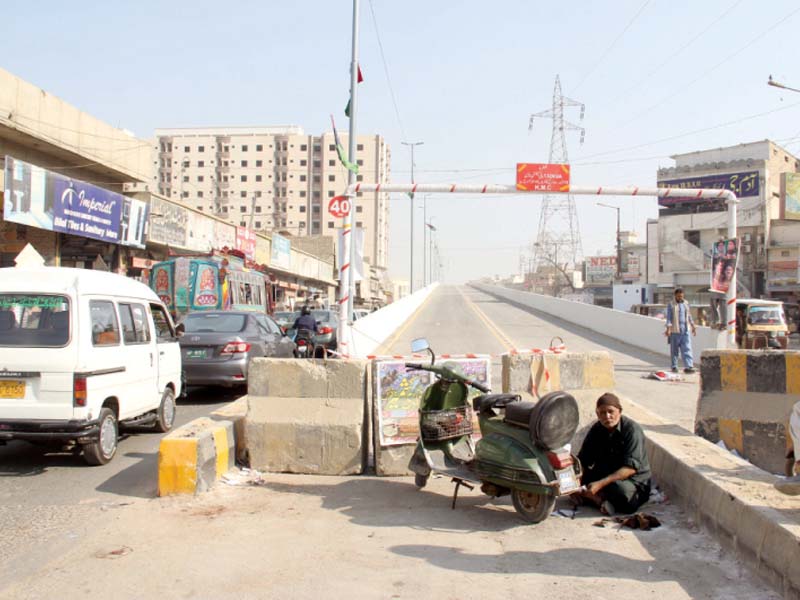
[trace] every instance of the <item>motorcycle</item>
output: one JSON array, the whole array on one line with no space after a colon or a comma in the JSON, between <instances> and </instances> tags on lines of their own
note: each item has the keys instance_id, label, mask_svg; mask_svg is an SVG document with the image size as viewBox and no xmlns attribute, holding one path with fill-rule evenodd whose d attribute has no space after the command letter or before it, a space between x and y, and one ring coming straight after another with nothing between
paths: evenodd
<instances>
[{"instance_id":1,"label":"motorcycle","mask_svg":"<svg viewBox=\"0 0 800 600\"><path fill-rule=\"evenodd\" d=\"M314 358L316 350L314 340L315 340L315 336L314 332L306 329L300 329L295 332L294 340L296 344L296 348L294 352L296 358Z\"/></svg>"},{"instance_id":2,"label":"motorcycle","mask_svg":"<svg viewBox=\"0 0 800 600\"><path fill-rule=\"evenodd\" d=\"M431 356L431 364L405 363L406 369L431 372L436 378L425 389L420 402L419 415L420 436L408 467L415 475L415 486L423 489L432 473L449 476L455 484L452 505L454 509L460 485L472 490L476 484L489 497L498 497L510 494L514 508L521 517L532 524L545 520L553 510L557 497L580 492L582 470L578 458L571 453L568 445L578 427L579 419L578 405L574 397L562 391L549 393L536 402L523 402L517 394L490 394L491 390L479 382L469 379L446 365L436 364L436 357L425 338L412 341L412 352L428 351ZM473 438L473 411L477 413L481 437L476 443ZM483 393L474 398L470 408L468 385Z\"/></svg>"}]
</instances>

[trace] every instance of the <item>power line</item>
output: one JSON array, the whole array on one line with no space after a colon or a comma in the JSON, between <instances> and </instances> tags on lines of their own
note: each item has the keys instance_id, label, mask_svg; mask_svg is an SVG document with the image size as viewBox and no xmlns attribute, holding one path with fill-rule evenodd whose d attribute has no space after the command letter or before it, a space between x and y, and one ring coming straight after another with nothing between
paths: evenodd
<instances>
[{"instance_id":1,"label":"power line","mask_svg":"<svg viewBox=\"0 0 800 600\"><path fill-rule=\"evenodd\" d=\"M401 133L403 140L407 139L394 92L384 51L381 39L377 21L373 5L372 0L369 0L369 5L378 44L385 73L389 90L394 108L395 114Z\"/></svg>"},{"instance_id":2,"label":"power line","mask_svg":"<svg viewBox=\"0 0 800 600\"><path fill-rule=\"evenodd\" d=\"M637 19L650 2L652 0L646 0L623 29L601 55L594 65L589 71L571 91L573 94L582 85L597 68Z\"/></svg>"}]
</instances>

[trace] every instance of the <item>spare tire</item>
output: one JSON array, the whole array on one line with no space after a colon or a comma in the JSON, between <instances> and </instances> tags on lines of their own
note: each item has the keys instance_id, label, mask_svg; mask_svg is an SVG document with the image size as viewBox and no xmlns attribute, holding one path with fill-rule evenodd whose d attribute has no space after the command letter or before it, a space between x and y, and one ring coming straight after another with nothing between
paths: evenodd
<instances>
[{"instance_id":1,"label":"spare tire","mask_svg":"<svg viewBox=\"0 0 800 600\"><path fill-rule=\"evenodd\" d=\"M556 391L543 396L536 404L530 418L529 429L532 441L537 445L549 450L563 447L572 439L579 425L579 411L577 402L573 396L563 391Z\"/></svg>"}]
</instances>

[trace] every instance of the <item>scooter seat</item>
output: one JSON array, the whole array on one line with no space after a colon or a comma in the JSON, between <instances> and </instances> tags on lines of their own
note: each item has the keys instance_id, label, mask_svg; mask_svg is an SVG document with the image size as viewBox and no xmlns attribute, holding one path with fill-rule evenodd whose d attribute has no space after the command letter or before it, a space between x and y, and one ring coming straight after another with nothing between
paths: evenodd
<instances>
[{"instance_id":1,"label":"scooter seat","mask_svg":"<svg viewBox=\"0 0 800 600\"><path fill-rule=\"evenodd\" d=\"M504 393L506 394L486 394L477 396L473 400L473 410L478 413L484 412L494 408L506 408L509 404L521 401L520 395L512 394Z\"/></svg>"},{"instance_id":2,"label":"scooter seat","mask_svg":"<svg viewBox=\"0 0 800 600\"><path fill-rule=\"evenodd\" d=\"M530 429L531 416L536 406L535 402L515 402L507 405L505 411L504 422L528 430Z\"/></svg>"}]
</instances>

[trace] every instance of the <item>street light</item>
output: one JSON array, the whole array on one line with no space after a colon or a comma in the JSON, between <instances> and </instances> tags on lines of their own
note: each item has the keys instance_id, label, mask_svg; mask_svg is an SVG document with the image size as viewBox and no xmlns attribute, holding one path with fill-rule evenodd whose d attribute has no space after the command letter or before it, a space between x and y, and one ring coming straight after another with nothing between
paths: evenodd
<instances>
[{"instance_id":1,"label":"street light","mask_svg":"<svg viewBox=\"0 0 800 600\"><path fill-rule=\"evenodd\" d=\"M800 89L790 87L783 84L773 79L771 74L768 79L767 84L771 86L795 92L800 92Z\"/></svg>"},{"instance_id":2,"label":"street light","mask_svg":"<svg viewBox=\"0 0 800 600\"><path fill-rule=\"evenodd\" d=\"M433 279L432 269L433 267L433 233L437 231L437 229L431 222L426 222L425 224L427 228L431 232L428 236L428 242L430 246L428 254L428 258L430 262L428 270L431 276L431 282Z\"/></svg>"},{"instance_id":3,"label":"street light","mask_svg":"<svg viewBox=\"0 0 800 600\"><path fill-rule=\"evenodd\" d=\"M409 192L410 202L410 270L409 285L410 293L413 293L414 289L414 281L413 276L414 266L413 253L414 235L414 196L413 192ZM401 144L409 146L411 150L411 181L412 185L415 183L414 178L414 148L419 145L423 145L424 141L412 142L408 142L402 141Z\"/></svg>"},{"instance_id":4,"label":"street light","mask_svg":"<svg viewBox=\"0 0 800 600\"><path fill-rule=\"evenodd\" d=\"M617 280L621 280L621 244L620 221L620 207L601 203L597 203L598 206L609 208L616 210L617 214L616 241L616 276Z\"/></svg>"}]
</instances>

